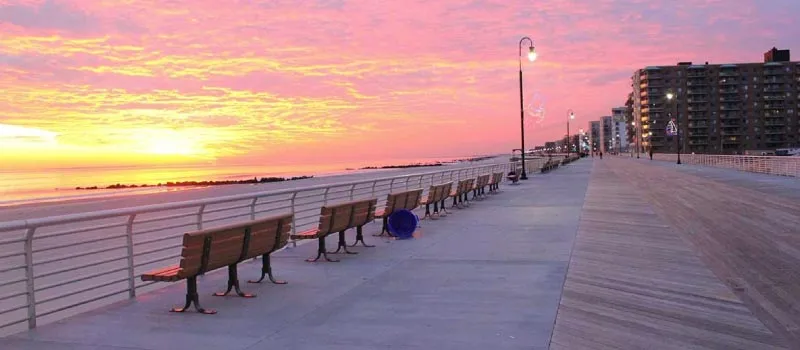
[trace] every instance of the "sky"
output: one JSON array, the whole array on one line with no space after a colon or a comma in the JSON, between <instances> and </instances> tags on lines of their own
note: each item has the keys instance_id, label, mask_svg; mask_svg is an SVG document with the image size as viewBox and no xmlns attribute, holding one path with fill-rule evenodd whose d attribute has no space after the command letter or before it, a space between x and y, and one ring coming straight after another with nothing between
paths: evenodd
<instances>
[{"instance_id":1,"label":"sky","mask_svg":"<svg viewBox=\"0 0 800 350\"><path fill-rule=\"evenodd\" d=\"M800 13L800 0L435 0L277 0L273 1L217 0L0 0L0 169L122 165L203 164L281 164L507 153L519 147L520 129L518 66L519 39L524 36L534 39L538 60L523 63L527 147L564 136L568 108L576 113L570 130L574 133L625 102L634 69L686 61L718 63L761 61L765 51L775 46L800 53L800 26L794 20Z\"/></svg>"}]
</instances>

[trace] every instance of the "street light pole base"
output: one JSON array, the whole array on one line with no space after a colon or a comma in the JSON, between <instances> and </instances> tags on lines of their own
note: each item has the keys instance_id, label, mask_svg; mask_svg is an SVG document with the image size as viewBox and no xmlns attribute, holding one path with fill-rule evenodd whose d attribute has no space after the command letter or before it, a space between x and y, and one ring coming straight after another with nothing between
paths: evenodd
<instances>
[{"instance_id":1,"label":"street light pole base","mask_svg":"<svg viewBox=\"0 0 800 350\"><path fill-rule=\"evenodd\" d=\"M526 180L528 179L527 174L523 173L520 177L520 180Z\"/></svg>"}]
</instances>

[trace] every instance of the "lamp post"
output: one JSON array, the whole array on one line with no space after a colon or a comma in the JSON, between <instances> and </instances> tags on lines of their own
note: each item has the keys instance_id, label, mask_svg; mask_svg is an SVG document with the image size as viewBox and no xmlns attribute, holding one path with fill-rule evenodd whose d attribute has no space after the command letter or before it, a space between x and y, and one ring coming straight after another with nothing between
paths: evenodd
<instances>
[{"instance_id":1,"label":"lamp post","mask_svg":"<svg viewBox=\"0 0 800 350\"><path fill-rule=\"evenodd\" d=\"M570 109L568 109L567 128L567 157L569 157L571 149L571 139L569 130L569 126L570 120L575 118L574 112Z\"/></svg>"},{"instance_id":2,"label":"lamp post","mask_svg":"<svg viewBox=\"0 0 800 350\"><path fill-rule=\"evenodd\" d=\"M526 40L530 42L528 53L528 58L532 63L537 57L535 50L533 40L527 37L522 37L519 43L519 53L518 57L519 61L519 84L520 100L521 144L522 156L521 154L522 171L520 179L527 180L526 166L525 161L525 148L524 115L523 88L522 58L522 45Z\"/></svg>"},{"instance_id":3,"label":"lamp post","mask_svg":"<svg viewBox=\"0 0 800 350\"><path fill-rule=\"evenodd\" d=\"M680 140L680 122L679 117L676 112L676 119L675 117L676 123L676 139L677 159L677 163L675 164L681 164L680 151L681 153ZM675 96L672 92L668 92L666 96L670 106L670 115L673 104L671 103Z\"/></svg>"},{"instance_id":4,"label":"lamp post","mask_svg":"<svg viewBox=\"0 0 800 350\"><path fill-rule=\"evenodd\" d=\"M639 131L637 127L636 128L636 124L635 120L631 122L631 123L633 131L634 145L634 146L636 150L636 154L637 160L640 156L639 155L640 144L639 146L640 137L638 131Z\"/></svg>"}]
</instances>

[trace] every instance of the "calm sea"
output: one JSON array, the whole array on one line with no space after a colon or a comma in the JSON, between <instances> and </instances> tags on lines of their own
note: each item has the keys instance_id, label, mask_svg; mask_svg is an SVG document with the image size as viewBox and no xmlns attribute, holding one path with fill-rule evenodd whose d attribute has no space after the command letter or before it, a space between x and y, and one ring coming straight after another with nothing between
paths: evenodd
<instances>
[{"instance_id":1,"label":"calm sea","mask_svg":"<svg viewBox=\"0 0 800 350\"><path fill-rule=\"evenodd\" d=\"M360 168L366 166L379 166L397 164L424 163L439 161L445 162L463 158L443 158L425 158L386 160L378 163L374 162L267 166L240 165L236 166L184 166L144 168L138 167L84 168L51 169L44 171L9 171L0 169L0 206L21 204L51 200L78 199L102 196L113 196L183 190L188 187L159 187L120 189L77 190L74 188L94 186L103 187L115 184L137 185L184 181L202 181L241 180L264 177L287 177L312 175L317 177L368 171L370 170L346 170Z\"/></svg>"}]
</instances>

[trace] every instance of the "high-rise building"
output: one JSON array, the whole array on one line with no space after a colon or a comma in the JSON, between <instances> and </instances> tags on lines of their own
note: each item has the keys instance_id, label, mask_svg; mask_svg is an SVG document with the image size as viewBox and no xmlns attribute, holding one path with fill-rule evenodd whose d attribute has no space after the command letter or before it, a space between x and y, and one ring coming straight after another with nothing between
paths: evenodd
<instances>
[{"instance_id":1,"label":"high-rise building","mask_svg":"<svg viewBox=\"0 0 800 350\"><path fill-rule=\"evenodd\" d=\"M682 62L674 66L651 66L635 71L633 78L633 114L637 133L644 151L651 146L655 152L676 152L680 141L681 152L741 154L747 151L764 151L794 147L800 144L800 124L797 119L800 103L800 62L790 62L789 50L773 49L764 54L765 63L725 64L693 64L689 62ZM666 130L671 121L676 126L680 136L668 136ZM673 99L666 98L668 93L672 93Z\"/></svg>"},{"instance_id":2,"label":"high-rise building","mask_svg":"<svg viewBox=\"0 0 800 350\"><path fill-rule=\"evenodd\" d=\"M589 126L590 133L589 131L591 150L597 152L601 150L600 146L601 140L600 136L601 134L601 128L600 121L590 121Z\"/></svg>"},{"instance_id":3,"label":"high-rise building","mask_svg":"<svg viewBox=\"0 0 800 350\"><path fill-rule=\"evenodd\" d=\"M600 147L599 149L605 153L607 153L612 150L616 149L614 146L615 124L612 116L604 116L600 118L600 141L599 143Z\"/></svg>"},{"instance_id":4,"label":"high-rise building","mask_svg":"<svg viewBox=\"0 0 800 350\"><path fill-rule=\"evenodd\" d=\"M627 107L617 107L612 109L612 134L610 135L611 141L611 146L610 151L615 152L627 152L628 148L627 135L628 131L627 116Z\"/></svg>"}]
</instances>

